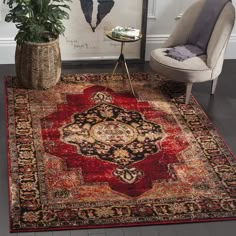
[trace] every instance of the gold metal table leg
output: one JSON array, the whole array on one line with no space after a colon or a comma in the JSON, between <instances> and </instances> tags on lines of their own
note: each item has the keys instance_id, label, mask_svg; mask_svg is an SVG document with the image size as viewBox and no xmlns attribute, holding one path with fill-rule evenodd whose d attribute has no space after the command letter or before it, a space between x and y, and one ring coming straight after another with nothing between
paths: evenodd
<instances>
[{"instance_id":1,"label":"gold metal table leg","mask_svg":"<svg viewBox=\"0 0 236 236\"><path fill-rule=\"evenodd\" d=\"M124 63L126 71L129 81L132 92L135 97L135 94L131 79L127 64L124 58Z\"/></svg>"},{"instance_id":2,"label":"gold metal table leg","mask_svg":"<svg viewBox=\"0 0 236 236\"><path fill-rule=\"evenodd\" d=\"M121 42L121 50L120 55L116 63L112 73L112 78L117 68L120 63L122 64L122 66L124 65L126 72L129 82L131 89L132 92L135 97L135 94L131 79L127 64L123 53L124 43L125 42ZM124 78L124 74L123 67L122 68L122 74Z\"/></svg>"}]
</instances>

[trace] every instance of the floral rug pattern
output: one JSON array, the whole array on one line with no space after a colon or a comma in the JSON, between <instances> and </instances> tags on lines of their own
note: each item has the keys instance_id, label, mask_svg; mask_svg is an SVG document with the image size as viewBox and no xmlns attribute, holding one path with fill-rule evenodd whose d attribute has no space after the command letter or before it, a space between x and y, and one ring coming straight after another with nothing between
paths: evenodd
<instances>
[{"instance_id":1,"label":"floral rug pattern","mask_svg":"<svg viewBox=\"0 0 236 236\"><path fill-rule=\"evenodd\" d=\"M150 74L137 73L131 75L137 97L132 95L127 81L118 75L113 78L108 74L97 74L65 75L60 83L48 90L26 90L16 85L14 79L9 77L6 83L8 127L9 178L10 206L10 222L11 232L90 228L193 222L236 219L236 160L193 97L188 105L184 104L184 86L178 83L162 81L157 75L154 79Z\"/></svg>"}]
</instances>

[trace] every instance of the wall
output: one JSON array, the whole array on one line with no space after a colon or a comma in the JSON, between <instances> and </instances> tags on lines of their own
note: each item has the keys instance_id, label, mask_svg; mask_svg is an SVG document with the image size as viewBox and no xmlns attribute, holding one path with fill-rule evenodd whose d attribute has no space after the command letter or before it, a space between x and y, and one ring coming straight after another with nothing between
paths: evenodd
<instances>
[{"instance_id":1,"label":"wall","mask_svg":"<svg viewBox=\"0 0 236 236\"><path fill-rule=\"evenodd\" d=\"M13 64L14 62L14 58L15 44L14 37L16 30L14 25L12 24L6 23L4 20L4 18L8 9L6 5L1 2L0 5L0 64Z\"/></svg>"},{"instance_id":2,"label":"wall","mask_svg":"<svg viewBox=\"0 0 236 236\"><path fill-rule=\"evenodd\" d=\"M168 37L183 12L194 0L149 0L148 11L147 31L146 42L146 60L149 60L150 51L155 48L159 47ZM0 3L0 64L14 64L14 58L15 44L14 37L16 30L14 25L4 22L4 18L6 13L8 9L6 5ZM236 59L236 27L235 27L231 36L229 44L226 53L226 59ZM233 0L233 2L236 7L236 0Z\"/></svg>"}]
</instances>

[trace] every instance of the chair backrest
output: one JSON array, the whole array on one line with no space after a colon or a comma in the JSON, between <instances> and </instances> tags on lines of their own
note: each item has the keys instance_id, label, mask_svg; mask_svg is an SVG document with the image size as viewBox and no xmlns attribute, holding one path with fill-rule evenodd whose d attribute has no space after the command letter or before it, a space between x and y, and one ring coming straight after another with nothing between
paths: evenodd
<instances>
[{"instance_id":1,"label":"chair backrest","mask_svg":"<svg viewBox=\"0 0 236 236\"><path fill-rule=\"evenodd\" d=\"M207 53L207 63L208 67L212 68L214 73L213 78L217 77L220 73L222 68L224 57L225 51L231 35L235 20L235 9L231 1L225 5L225 6L220 15L217 21L215 26L208 44Z\"/></svg>"},{"instance_id":2,"label":"chair backrest","mask_svg":"<svg viewBox=\"0 0 236 236\"><path fill-rule=\"evenodd\" d=\"M200 0L196 1L188 7L181 17L178 21L174 29L171 34L167 40L162 46L163 47L172 47L186 44L189 36L199 15L200 15L201 10L205 1L206 0Z\"/></svg>"}]
</instances>

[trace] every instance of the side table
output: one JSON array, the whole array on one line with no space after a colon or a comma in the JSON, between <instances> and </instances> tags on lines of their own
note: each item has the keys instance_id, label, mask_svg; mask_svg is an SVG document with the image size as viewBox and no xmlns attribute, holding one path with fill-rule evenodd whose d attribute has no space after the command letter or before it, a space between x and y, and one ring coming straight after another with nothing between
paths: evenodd
<instances>
[{"instance_id":1,"label":"side table","mask_svg":"<svg viewBox=\"0 0 236 236\"><path fill-rule=\"evenodd\" d=\"M125 43L130 43L138 41L142 38L142 37L141 33L140 36L134 39L130 38L126 38L122 37L123 38L117 38L112 36L112 32L110 31L106 31L105 34L109 39L116 41L121 43L121 46L120 55L116 63L112 73L112 78L114 74L119 64L120 64L125 67L126 73L129 80L130 86L133 94L135 97L135 93L132 84L130 75L126 61L124 55L123 50L124 52L124 47ZM124 75L124 71L122 71L123 73L123 77Z\"/></svg>"}]
</instances>

